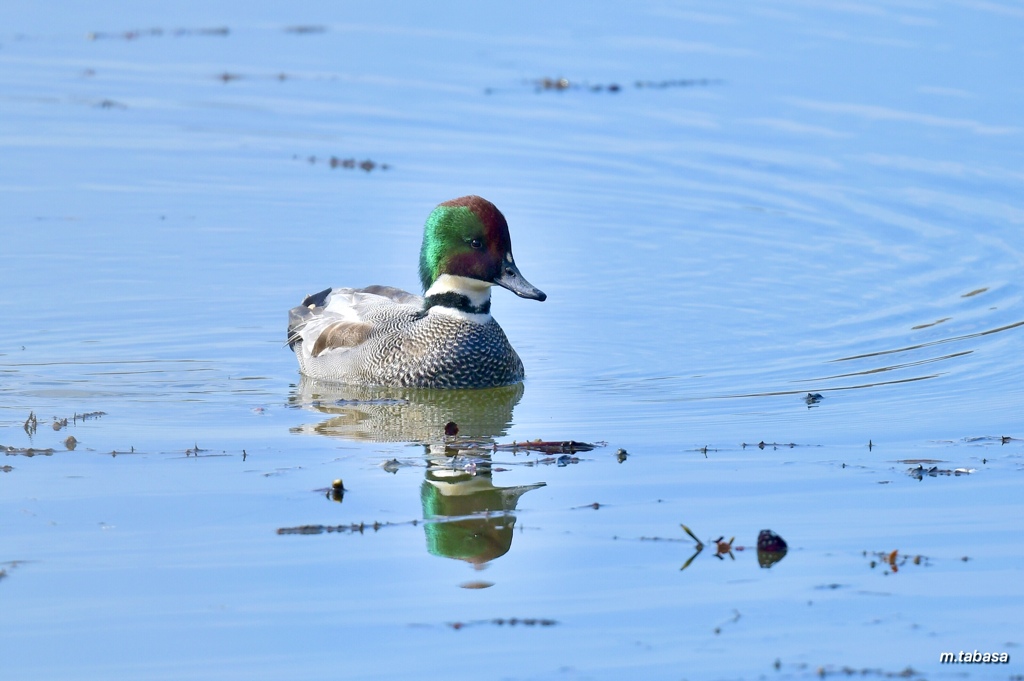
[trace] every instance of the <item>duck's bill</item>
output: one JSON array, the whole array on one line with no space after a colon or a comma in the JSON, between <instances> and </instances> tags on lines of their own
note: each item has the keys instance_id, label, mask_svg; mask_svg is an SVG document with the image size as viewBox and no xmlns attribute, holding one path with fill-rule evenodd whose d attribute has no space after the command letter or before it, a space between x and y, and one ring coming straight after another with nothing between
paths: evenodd
<instances>
[{"instance_id":1,"label":"duck's bill","mask_svg":"<svg viewBox=\"0 0 1024 681\"><path fill-rule=\"evenodd\" d=\"M506 262L503 266L501 273L495 278L494 283L511 291L520 297L542 301L546 299L546 294L529 283L521 274L515 264Z\"/></svg>"}]
</instances>

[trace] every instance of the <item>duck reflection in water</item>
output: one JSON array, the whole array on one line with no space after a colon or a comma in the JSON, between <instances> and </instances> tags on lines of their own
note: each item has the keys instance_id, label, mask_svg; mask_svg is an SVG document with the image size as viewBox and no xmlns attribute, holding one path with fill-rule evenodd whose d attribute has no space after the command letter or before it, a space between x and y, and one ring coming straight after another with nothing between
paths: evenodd
<instances>
[{"instance_id":1,"label":"duck reflection in water","mask_svg":"<svg viewBox=\"0 0 1024 681\"><path fill-rule=\"evenodd\" d=\"M489 456L481 466L479 460L473 473L448 466L451 459L432 458L426 477L421 487L421 498L425 520L432 521L425 524L428 551L434 555L466 561L478 568L508 552L511 546L516 519L514 514L519 498L527 492L545 486L543 482L528 485L505 487L493 486Z\"/></svg>"},{"instance_id":2,"label":"duck reflection in water","mask_svg":"<svg viewBox=\"0 0 1024 681\"><path fill-rule=\"evenodd\" d=\"M516 519L514 513L520 496L546 483L503 487L494 486L489 443L506 434L512 419L512 411L523 395L523 384L476 390L449 390L410 388L381 388L327 384L303 376L290 398L290 403L330 416L324 421L291 429L295 432L354 440L380 442L416 442L424 445L427 470L420 490L428 552L434 555L466 561L479 569L510 550ZM456 439L444 434L447 423L458 424L459 435ZM472 442L483 446L460 450L459 445Z\"/></svg>"}]
</instances>

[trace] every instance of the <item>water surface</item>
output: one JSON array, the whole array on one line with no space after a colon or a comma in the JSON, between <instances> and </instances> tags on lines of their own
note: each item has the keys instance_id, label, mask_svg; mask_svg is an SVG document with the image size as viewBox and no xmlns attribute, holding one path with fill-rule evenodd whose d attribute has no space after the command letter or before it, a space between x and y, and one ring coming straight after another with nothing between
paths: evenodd
<instances>
[{"instance_id":1,"label":"water surface","mask_svg":"<svg viewBox=\"0 0 1024 681\"><path fill-rule=\"evenodd\" d=\"M180 5L0 8L0 180L4 275L0 284L0 445L5 445L0 597L11 626L0 649L13 678L441 678L455 671L487 678L806 678L851 670L877 676L1004 678L1020 673L1022 404L1022 223L1021 10L1000 3L595 4L589 11L538 3L488 10L459 5ZM506 213L522 273L550 296L543 305L495 291L493 311L528 367L524 386L479 395L356 393L303 383L283 341L286 309L326 285L390 284L414 290L421 224L435 203L470 192L490 198ZM536 439L607 443L567 459L485 446ZM939 665L941 651L1008 651L1009 665ZM791 547L783 560L761 568L754 549L760 529L777 531ZM452 459L442 445L448 419L481 446ZM696 546L679 525L684 522L707 546L689 562ZM715 556L719 536L735 549Z\"/></svg>"}]
</instances>

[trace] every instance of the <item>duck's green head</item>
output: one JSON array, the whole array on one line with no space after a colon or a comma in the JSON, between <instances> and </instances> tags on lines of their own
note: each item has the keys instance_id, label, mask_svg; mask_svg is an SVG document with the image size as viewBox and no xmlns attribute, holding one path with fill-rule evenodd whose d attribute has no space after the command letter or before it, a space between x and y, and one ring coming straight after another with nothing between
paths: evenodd
<instances>
[{"instance_id":1,"label":"duck's green head","mask_svg":"<svg viewBox=\"0 0 1024 681\"><path fill-rule=\"evenodd\" d=\"M490 202L478 196L466 196L445 202L436 207L426 221L420 256L419 272L424 291L428 290L440 276L444 274L467 278L504 287L521 297L543 301L547 296L524 279L513 259L507 222L501 212Z\"/></svg>"}]
</instances>

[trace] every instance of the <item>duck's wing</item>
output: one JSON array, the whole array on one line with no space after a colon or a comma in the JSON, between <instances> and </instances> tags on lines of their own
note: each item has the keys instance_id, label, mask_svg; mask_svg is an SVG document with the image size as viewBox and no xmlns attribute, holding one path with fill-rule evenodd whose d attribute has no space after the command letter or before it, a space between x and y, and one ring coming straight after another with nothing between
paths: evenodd
<instances>
[{"instance_id":1,"label":"duck's wing","mask_svg":"<svg viewBox=\"0 0 1024 681\"><path fill-rule=\"evenodd\" d=\"M363 289L339 288L329 289L307 296L301 305L289 310L288 344L294 351L296 344L301 344L300 351L308 357L316 357L328 351L353 348L365 341L375 327L368 319L371 315L378 316L382 309L398 305L422 306L421 297L393 287L371 286Z\"/></svg>"},{"instance_id":2,"label":"duck's wing","mask_svg":"<svg viewBox=\"0 0 1024 681\"><path fill-rule=\"evenodd\" d=\"M422 296L416 295L394 287L377 285L372 285L361 289L355 289L356 292L369 293L385 297L399 304L403 304L422 305L423 301Z\"/></svg>"}]
</instances>

